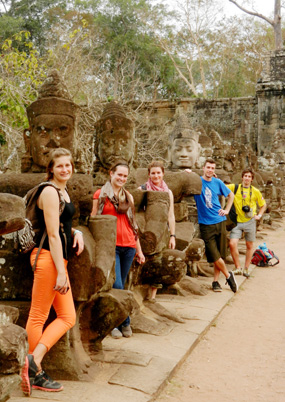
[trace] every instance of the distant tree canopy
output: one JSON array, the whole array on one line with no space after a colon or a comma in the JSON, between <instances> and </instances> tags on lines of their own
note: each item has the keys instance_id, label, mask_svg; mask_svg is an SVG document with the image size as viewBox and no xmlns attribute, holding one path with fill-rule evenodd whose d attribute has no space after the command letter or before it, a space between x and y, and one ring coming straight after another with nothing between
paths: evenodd
<instances>
[{"instance_id":1,"label":"distant tree canopy","mask_svg":"<svg viewBox=\"0 0 285 402\"><path fill-rule=\"evenodd\" d=\"M91 128L94 111L100 111L102 101L115 98L124 104L136 101L138 111L143 102L162 98L173 99L188 97L216 98L254 95L256 82L262 70L262 57L266 51L274 49L274 35L271 26L264 20L250 17L234 18L225 16L218 0L179 0L175 9L170 11L162 0L154 3L150 0L0 0L0 70L0 146L6 144L10 150L22 141L22 129L27 126L25 108L37 97L37 91L49 69L57 68L63 77L74 100L85 108L86 112L82 118Z\"/></svg>"},{"instance_id":2,"label":"distant tree canopy","mask_svg":"<svg viewBox=\"0 0 285 402\"><path fill-rule=\"evenodd\" d=\"M259 72L261 55L267 50L273 47L273 33L265 21L255 21L244 18L239 20L225 17L221 8L216 0L181 0L174 11L170 12L162 2L155 5L149 0L2 0L2 10L0 20L0 37L2 41L21 31L28 31L32 42L41 57L46 57L58 41L62 43L62 33L71 34L82 25L83 20L93 47L93 57L101 60L103 69L117 80L119 76L124 77L124 81L138 79L146 84L143 93L151 98L156 97L174 98L196 96L210 98L218 96L237 96L253 94L256 77L252 69ZM132 71L121 71L126 62L126 58L132 63ZM120 92L119 81L113 95L117 96Z\"/></svg>"}]
</instances>

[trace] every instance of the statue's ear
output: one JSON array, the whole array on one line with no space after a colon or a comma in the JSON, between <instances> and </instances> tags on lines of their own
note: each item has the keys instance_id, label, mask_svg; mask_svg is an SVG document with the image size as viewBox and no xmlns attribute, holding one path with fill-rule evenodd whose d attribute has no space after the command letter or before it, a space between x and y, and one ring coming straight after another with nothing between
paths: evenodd
<instances>
[{"instance_id":1,"label":"statue's ear","mask_svg":"<svg viewBox=\"0 0 285 402\"><path fill-rule=\"evenodd\" d=\"M171 147L169 143L167 150L167 157L168 167L171 167L172 165L172 158Z\"/></svg>"},{"instance_id":2,"label":"statue's ear","mask_svg":"<svg viewBox=\"0 0 285 402\"><path fill-rule=\"evenodd\" d=\"M29 128L24 130L23 134L24 140L26 151L28 153L30 153L31 143L31 129L29 126Z\"/></svg>"},{"instance_id":3,"label":"statue's ear","mask_svg":"<svg viewBox=\"0 0 285 402\"><path fill-rule=\"evenodd\" d=\"M202 148L200 143L198 143L197 147L197 151L198 155L196 160L194 164L194 167L199 168L203 167L202 166L200 158L201 154L200 156L201 150Z\"/></svg>"}]
</instances>

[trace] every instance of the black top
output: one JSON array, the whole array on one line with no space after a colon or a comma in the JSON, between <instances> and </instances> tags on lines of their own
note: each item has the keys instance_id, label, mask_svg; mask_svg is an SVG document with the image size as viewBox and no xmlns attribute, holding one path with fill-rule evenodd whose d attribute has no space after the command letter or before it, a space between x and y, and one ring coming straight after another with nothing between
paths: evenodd
<instances>
[{"instance_id":1,"label":"black top","mask_svg":"<svg viewBox=\"0 0 285 402\"><path fill-rule=\"evenodd\" d=\"M59 233L62 245L63 253L63 257L68 260L68 255L72 246L72 236L71 232L72 226L72 218L75 212L75 208L72 202L65 202L65 206L63 211L60 217L60 224ZM36 247L39 247L40 241L44 232L45 228L45 224L43 210L37 207L37 212L40 225L43 229L37 239L36 243L37 243ZM50 250L48 236L46 236L43 245L42 249Z\"/></svg>"}]
</instances>

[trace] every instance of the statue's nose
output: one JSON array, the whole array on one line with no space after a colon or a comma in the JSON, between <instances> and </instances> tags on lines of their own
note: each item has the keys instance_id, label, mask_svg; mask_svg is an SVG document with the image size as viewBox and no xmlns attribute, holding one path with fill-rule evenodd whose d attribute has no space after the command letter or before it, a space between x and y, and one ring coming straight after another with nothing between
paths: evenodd
<instances>
[{"instance_id":1,"label":"statue's nose","mask_svg":"<svg viewBox=\"0 0 285 402\"><path fill-rule=\"evenodd\" d=\"M60 141L60 131L57 129L52 129L54 130L50 131L49 136L50 137L49 141L47 145L47 147L54 148L59 146L60 144L59 139Z\"/></svg>"},{"instance_id":2,"label":"statue's nose","mask_svg":"<svg viewBox=\"0 0 285 402\"><path fill-rule=\"evenodd\" d=\"M58 145L54 139L52 138L51 138L47 145L45 146L49 148L54 148L58 147Z\"/></svg>"}]
</instances>

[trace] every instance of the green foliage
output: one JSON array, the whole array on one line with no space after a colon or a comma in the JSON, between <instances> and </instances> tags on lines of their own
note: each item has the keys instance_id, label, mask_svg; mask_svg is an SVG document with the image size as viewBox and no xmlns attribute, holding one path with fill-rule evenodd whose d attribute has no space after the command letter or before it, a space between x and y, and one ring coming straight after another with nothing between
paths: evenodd
<instances>
[{"instance_id":1,"label":"green foliage","mask_svg":"<svg viewBox=\"0 0 285 402\"><path fill-rule=\"evenodd\" d=\"M21 23L21 29L30 32L31 39L40 51L44 51L44 47L46 43L46 36L52 24L55 21L53 13L50 17L50 10L57 9L58 12L62 10L66 10L66 0L11 0L11 5L10 9L7 14L11 17L16 19L20 19Z\"/></svg>"},{"instance_id":2,"label":"green foliage","mask_svg":"<svg viewBox=\"0 0 285 402\"><path fill-rule=\"evenodd\" d=\"M94 18L94 24L100 35L102 45L97 47L95 55L101 54L103 49L109 55L105 60L104 68L108 70L111 74L116 74L123 60L126 56L131 60L135 60L135 70L133 74L129 74L129 79L133 80L138 77L144 82L148 83L148 92L151 97L160 86L164 88L168 86L166 69L168 63L168 69L173 71L169 57L163 51L158 45L155 37L147 28L144 22L144 18L150 14L152 10L151 2L145 0L108 0Z\"/></svg>"},{"instance_id":3,"label":"green foliage","mask_svg":"<svg viewBox=\"0 0 285 402\"><path fill-rule=\"evenodd\" d=\"M23 28L23 22L22 18L15 18L8 15L4 15L0 17L0 41L3 41L8 38L12 37L15 33L20 32Z\"/></svg>"},{"instance_id":4,"label":"green foliage","mask_svg":"<svg viewBox=\"0 0 285 402\"><path fill-rule=\"evenodd\" d=\"M6 144L6 140L3 134L4 133L0 133L0 146L2 146Z\"/></svg>"},{"instance_id":5,"label":"green foliage","mask_svg":"<svg viewBox=\"0 0 285 402\"><path fill-rule=\"evenodd\" d=\"M42 83L45 75L45 65L43 64L38 52L30 40L30 34L25 31L21 31L10 39L6 39L1 46L0 61L0 65L2 73L0 80L1 93L0 94L0 111L2 116L5 116L5 120L12 127L23 127L27 125L26 106L36 99L37 89ZM18 45L24 50L17 50Z\"/></svg>"}]
</instances>

